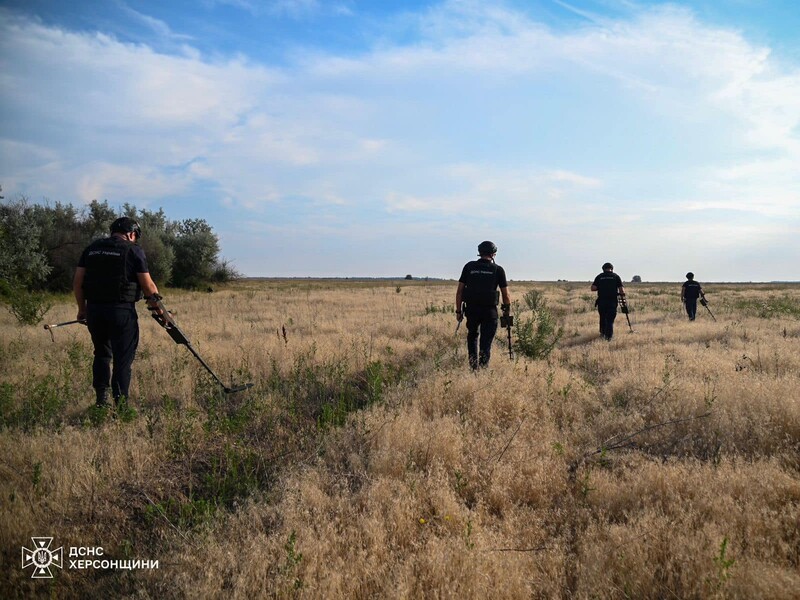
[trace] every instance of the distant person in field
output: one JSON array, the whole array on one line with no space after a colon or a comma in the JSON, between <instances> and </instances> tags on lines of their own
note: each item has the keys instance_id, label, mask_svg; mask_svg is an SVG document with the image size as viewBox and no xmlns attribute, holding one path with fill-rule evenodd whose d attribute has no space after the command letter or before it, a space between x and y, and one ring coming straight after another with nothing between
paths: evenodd
<instances>
[{"instance_id":1,"label":"distant person in field","mask_svg":"<svg viewBox=\"0 0 800 600\"><path fill-rule=\"evenodd\" d=\"M686 274L686 281L682 284L681 291L681 299L684 304L686 312L690 321L694 321L696 317L697 305L698 298L705 300L704 293L700 284L694 280L694 274L690 272Z\"/></svg>"},{"instance_id":2,"label":"distant person in field","mask_svg":"<svg viewBox=\"0 0 800 600\"><path fill-rule=\"evenodd\" d=\"M467 323L467 344L470 367L474 370L487 367L491 356L491 348L498 326L498 313L497 306L502 293L502 312L507 316L510 311L510 299L506 274L503 268L495 263L494 258L498 249L492 241L484 241L478 245L479 260L469 261L463 268L459 280L456 296L456 316L459 323L466 315Z\"/></svg>"},{"instance_id":3,"label":"distant person in field","mask_svg":"<svg viewBox=\"0 0 800 600\"><path fill-rule=\"evenodd\" d=\"M602 272L594 280L590 289L598 294L595 304L598 310L600 334L605 340L611 340L614 332L613 328L617 313L618 298L626 299L622 279L613 272L614 266L608 262L602 266Z\"/></svg>"},{"instance_id":4,"label":"distant person in field","mask_svg":"<svg viewBox=\"0 0 800 600\"><path fill-rule=\"evenodd\" d=\"M95 240L83 251L74 275L73 290L78 308L77 319L86 321L94 346L93 385L96 395L96 406L107 407L109 387L116 407L128 400L132 366L139 340L138 320L135 303L143 297L155 300L158 290L150 275L144 250L136 244L141 235L140 225L130 217L122 217L112 223L109 237Z\"/></svg>"}]
</instances>

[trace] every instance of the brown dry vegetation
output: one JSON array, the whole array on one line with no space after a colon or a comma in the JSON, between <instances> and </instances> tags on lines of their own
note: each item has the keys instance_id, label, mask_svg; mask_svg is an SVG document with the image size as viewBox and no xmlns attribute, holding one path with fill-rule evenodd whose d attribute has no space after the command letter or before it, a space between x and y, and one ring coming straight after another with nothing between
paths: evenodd
<instances>
[{"instance_id":1,"label":"brown dry vegetation","mask_svg":"<svg viewBox=\"0 0 800 600\"><path fill-rule=\"evenodd\" d=\"M134 418L103 419L90 409L90 340L81 326L56 330L56 344L41 329L17 327L7 313L0 314L0 529L3 597L56 596L354 598L796 598L800 583L800 288L787 285L706 285L716 324L702 308L693 324L682 316L677 285L630 285L634 334L620 314L613 342L600 341L588 284L511 284L513 297L538 288L566 331L548 360L508 359L499 336L490 369L473 376L467 369L462 329L455 338L451 282L245 281L213 294L168 293L166 299L199 352L223 379L256 383L249 392L223 397L191 356L141 311L142 342L134 370ZM53 536L58 546L103 546L106 557L160 560L159 570L109 571L58 569L53 581L32 580L20 567L20 548L34 536ZM47 316L50 322L75 318L66 298Z\"/></svg>"}]
</instances>

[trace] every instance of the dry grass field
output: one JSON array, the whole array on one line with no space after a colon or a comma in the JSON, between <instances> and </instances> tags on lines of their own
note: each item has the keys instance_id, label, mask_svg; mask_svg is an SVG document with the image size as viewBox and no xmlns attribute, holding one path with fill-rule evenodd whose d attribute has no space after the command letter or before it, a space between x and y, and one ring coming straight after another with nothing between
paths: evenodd
<instances>
[{"instance_id":1,"label":"dry grass field","mask_svg":"<svg viewBox=\"0 0 800 600\"><path fill-rule=\"evenodd\" d=\"M91 342L80 325L55 330L55 344L41 327L19 327L7 311L0 312L0 534L2 597L262 598L798 598L800 576L800 285L706 285L716 323L702 307L690 324L681 311L678 283L628 285L634 333L620 314L612 342L600 341L589 283L511 283L512 299L536 288L564 329L564 336L546 360L509 359L500 333L489 369L473 375L467 367L464 327L454 336L454 282L391 281L245 280L210 294L166 291L165 300L200 354L225 381L254 382L253 389L225 397L186 349L173 343L140 306L141 345L134 369L131 410L113 418L92 411ZM53 579L31 579L31 568L21 569L20 554L34 536L48 536L65 549L63 568L53 568ZM65 553L69 547L102 547L104 560L159 560L159 569L74 569ZM76 311L66 296L46 316L48 323L73 319Z\"/></svg>"}]
</instances>

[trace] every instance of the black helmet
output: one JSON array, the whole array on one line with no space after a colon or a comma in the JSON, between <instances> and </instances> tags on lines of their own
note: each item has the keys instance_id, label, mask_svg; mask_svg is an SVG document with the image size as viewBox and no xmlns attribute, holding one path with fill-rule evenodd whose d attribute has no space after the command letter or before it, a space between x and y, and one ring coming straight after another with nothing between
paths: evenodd
<instances>
[{"instance_id":1,"label":"black helmet","mask_svg":"<svg viewBox=\"0 0 800 600\"><path fill-rule=\"evenodd\" d=\"M139 224L133 219L129 217L120 217L111 224L110 229L110 233L121 233L125 234L130 233L134 233L137 240L141 237L141 230Z\"/></svg>"},{"instance_id":2,"label":"black helmet","mask_svg":"<svg viewBox=\"0 0 800 600\"><path fill-rule=\"evenodd\" d=\"M603 263L602 270L612 270L613 272L613 265L609 262Z\"/></svg>"},{"instance_id":3,"label":"black helmet","mask_svg":"<svg viewBox=\"0 0 800 600\"><path fill-rule=\"evenodd\" d=\"M690 280L692 280L694 278L694 274L692 272L688 272L686 275L686 278Z\"/></svg>"},{"instance_id":4,"label":"black helmet","mask_svg":"<svg viewBox=\"0 0 800 600\"><path fill-rule=\"evenodd\" d=\"M480 256L486 256L495 254L497 251L497 246L493 242L489 241L482 241L478 246L478 252Z\"/></svg>"}]
</instances>

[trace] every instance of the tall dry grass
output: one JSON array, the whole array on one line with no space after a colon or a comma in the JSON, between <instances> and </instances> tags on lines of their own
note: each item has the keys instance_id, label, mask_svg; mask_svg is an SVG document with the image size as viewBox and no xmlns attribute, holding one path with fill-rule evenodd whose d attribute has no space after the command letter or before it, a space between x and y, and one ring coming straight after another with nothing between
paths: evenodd
<instances>
[{"instance_id":1,"label":"tall dry grass","mask_svg":"<svg viewBox=\"0 0 800 600\"><path fill-rule=\"evenodd\" d=\"M90 413L89 336L79 329L57 331L54 345L41 330L19 328L0 316L4 425L0 438L0 536L5 564L2 586L15 595L53 592L63 597L97 594L145 597L337 597L794 598L800 588L800 410L797 387L800 370L800 288L793 286L706 285L716 324L703 309L692 324L681 314L678 285L629 286L633 334L620 314L614 341L599 341L589 285L511 283L514 298L531 289L542 291L566 332L546 361L509 360L499 339L489 370L472 375L467 368L462 333L454 337L453 283L249 281L213 294L168 294L166 299L203 358L226 380L253 381L252 391L223 398L191 357L142 314L142 346L134 370L136 419L98 420ZM160 559L159 571L109 572L62 570L49 588L18 566L20 547L41 534L65 546L103 546L107 555ZM54 395L65 401L36 419L21 417L26 401L47 405ZM48 315L53 321L75 318L66 302Z\"/></svg>"}]
</instances>

